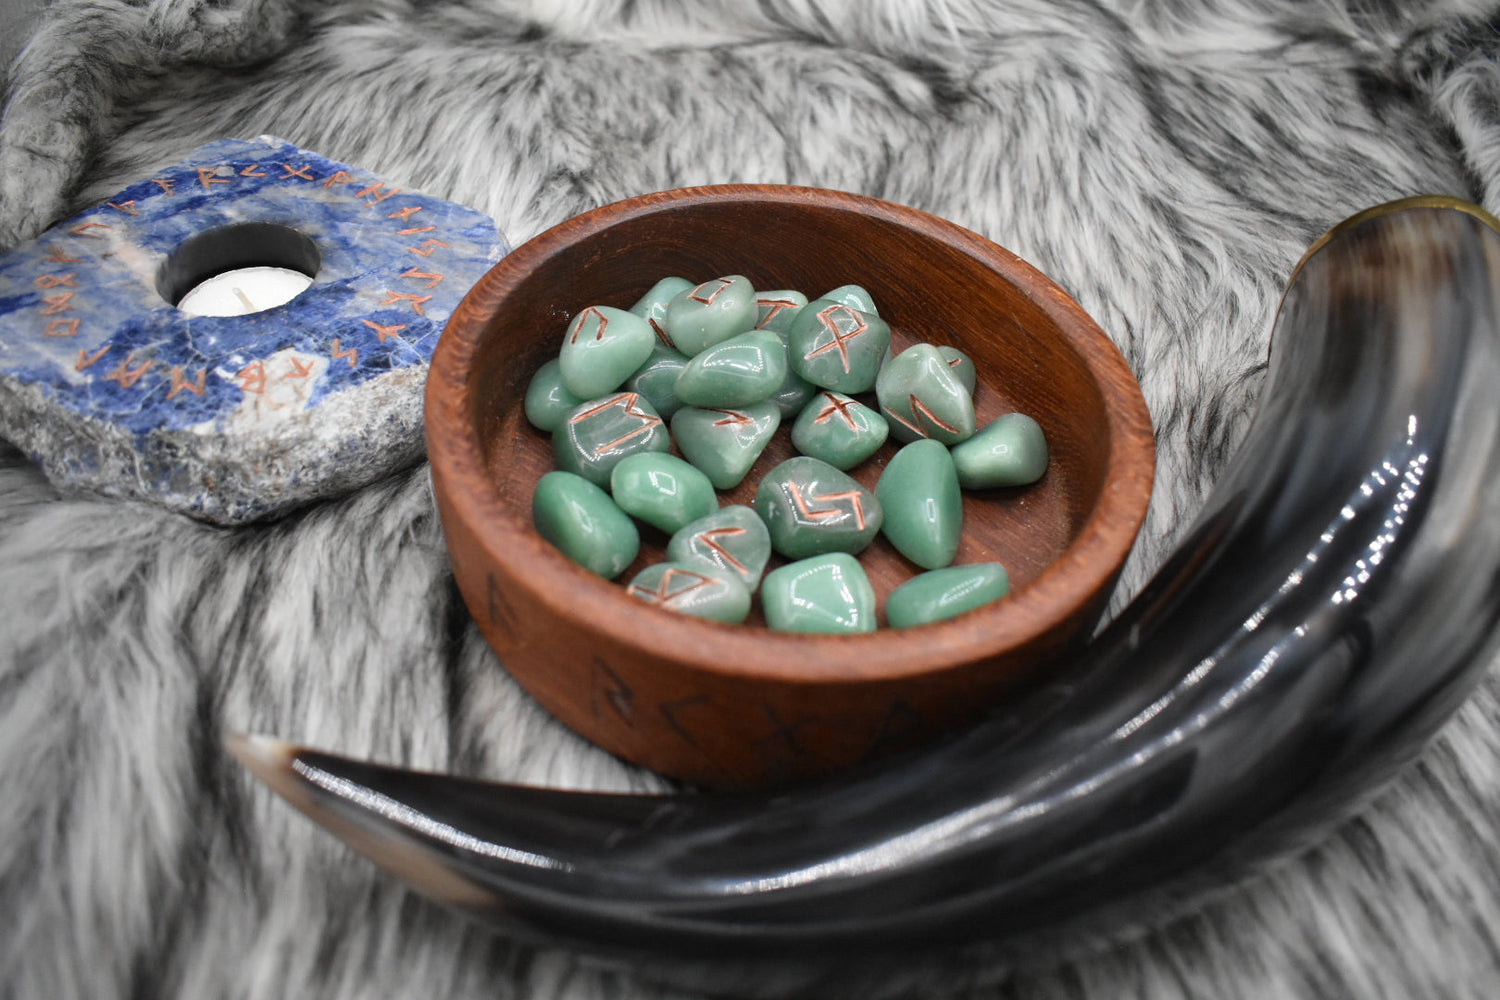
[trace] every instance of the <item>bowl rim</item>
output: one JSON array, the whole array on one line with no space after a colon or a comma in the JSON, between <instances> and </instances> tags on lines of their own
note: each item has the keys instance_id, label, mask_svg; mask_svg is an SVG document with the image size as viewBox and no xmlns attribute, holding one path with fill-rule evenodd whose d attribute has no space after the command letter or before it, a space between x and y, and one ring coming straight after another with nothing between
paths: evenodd
<instances>
[{"instance_id":1,"label":"bowl rim","mask_svg":"<svg viewBox=\"0 0 1500 1000\"><path fill-rule=\"evenodd\" d=\"M607 631L614 641L690 670L741 680L750 678L796 685L907 680L999 657L1024 648L1057 630L1092 601L1106 599L1147 514L1154 471L1154 436L1140 387L1121 353L1094 320L1051 279L1007 249L952 222L910 207L854 193L793 185L727 184L672 189L634 196L576 215L534 236L496 263L470 290L452 314L433 354L425 397L426 433L435 491L493 564L524 564L537 596L550 612L573 627ZM503 509L478 433L468 419L470 387L466 379L487 324L487 313L540 265L571 244L622 223L661 211L722 203L726 200L819 207L874 216L972 256L1018 289L1065 331L1104 397L1109 442L1102 494L1066 549L1036 577L1000 601L943 621L902 629L881 627L872 632L846 635L787 633L698 619L629 599L619 581L605 580L573 562L539 537L528 518L521 524ZM479 489L446 489L449 482L479 484Z\"/></svg>"}]
</instances>

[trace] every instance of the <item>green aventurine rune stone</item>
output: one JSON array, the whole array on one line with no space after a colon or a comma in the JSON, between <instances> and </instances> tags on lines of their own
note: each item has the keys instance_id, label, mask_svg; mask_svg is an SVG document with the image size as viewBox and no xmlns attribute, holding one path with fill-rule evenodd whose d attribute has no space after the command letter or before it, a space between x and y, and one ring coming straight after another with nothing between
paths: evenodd
<instances>
[{"instance_id":1,"label":"green aventurine rune stone","mask_svg":"<svg viewBox=\"0 0 1500 1000\"><path fill-rule=\"evenodd\" d=\"M807 295L795 290L775 290L757 292L757 320L754 328L773 330L784 337L797 313L808 302Z\"/></svg>"},{"instance_id":2,"label":"green aventurine rune stone","mask_svg":"<svg viewBox=\"0 0 1500 1000\"><path fill-rule=\"evenodd\" d=\"M756 513L766 522L774 549L792 560L831 552L858 553L868 546L879 531L883 520L882 508L876 497L851 477L820 459L798 456L781 463L768 472L759 485L754 503Z\"/></svg>"},{"instance_id":3,"label":"green aventurine rune stone","mask_svg":"<svg viewBox=\"0 0 1500 1000\"><path fill-rule=\"evenodd\" d=\"M527 418L532 425L548 433L554 432L570 410L585 402L573 394L562 384L559 360L554 358L548 361L539 368L530 381L525 396L524 407Z\"/></svg>"},{"instance_id":4,"label":"green aventurine rune stone","mask_svg":"<svg viewBox=\"0 0 1500 1000\"><path fill-rule=\"evenodd\" d=\"M751 592L757 587L772 551L768 530L755 512L749 506L729 505L683 527L669 541L666 552L669 561L684 564L701 564L713 572L734 574Z\"/></svg>"},{"instance_id":5,"label":"green aventurine rune stone","mask_svg":"<svg viewBox=\"0 0 1500 1000\"><path fill-rule=\"evenodd\" d=\"M872 315L879 315L872 296L868 290L857 284L846 284L823 294L820 298L842 303L858 311Z\"/></svg>"},{"instance_id":6,"label":"green aventurine rune stone","mask_svg":"<svg viewBox=\"0 0 1500 1000\"><path fill-rule=\"evenodd\" d=\"M884 513L883 533L896 549L917 565L929 570L947 566L957 554L962 524L962 498L957 472L947 447L935 440L925 439L906 444L892 457L877 482L875 493Z\"/></svg>"},{"instance_id":7,"label":"green aventurine rune stone","mask_svg":"<svg viewBox=\"0 0 1500 1000\"><path fill-rule=\"evenodd\" d=\"M830 553L790 563L766 574L761 590L761 601L768 627L775 630L805 633L859 633L875 631L875 596L868 577L856 559L845 553Z\"/></svg>"},{"instance_id":8,"label":"green aventurine rune stone","mask_svg":"<svg viewBox=\"0 0 1500 1000\"><path fill-rule=\"evenodd\" d=\"M787 340L787 332L797 313L798 303L806 304L806 297L792 290L763 293L759 301L762 311L763 329L775 331L785 350ZM798 375L787 354L786 375L781 384L768 398L776 404L784 422L793 418L800 412L818 388ZM771 301L781 308L779 312L766 312L767 296L776 296Z\"/></svg>"},{"instance_id":9,"label":"green aventurine rune stone","mask_svg":"<svg viewBox=\"0 0 1500 1000\"><path fill-rule=\"evenodd\" d=\"M665 562L646 567L631 580L626 589L629 595L670 611L722 622L742 623L748 615L751 603L750 591L733 575L716 573L703 566Z\"/></svg>"},{"instance_id":10,"label":"green aventurine rune stone","mask_svg":"<svg viewBox=\"0 0 1500 1000\"><path fill-rule=\"evenodd\" d=\"M882 319L827 299L819 299L811 302L798 313L786 337L789 361L798 374L815 385L849 394L867 391L875 384L877 373L890 342L890 328Z\"/></svg>"},{"instance_id":11,"label":"green aventurine rune stone","mask_svg":"<svg viewBox=\"0 0 1500 1000\"><path fill-rule=\"evenodd\" d=\"M664 323L668 336L679 351L691 357L712 345L754 328L757 316L755 291L748 279L738 274L711 280L674 296L666 310Z\"/></svg>"},{"instance_id":12,"label":"green aventurine rune stone","mask_svg":"<svg viewBox=\"0 0 1500 1000\"><path fill-rule=\"evenodd\" d=\"M578 564L605 578L616 577L634 560L639 550L639 535L635 524L600 487L577 475L563 471L553 471L544 475L537 484L532 501L533 520L539 534Z\"/></svg>"},{"instance_id":13,"label":"green aventurine rune stone","mask_svg":"<svg viewBox=\"0 0 1500 1000\"><path fill-rule=\"evenodd\" d=\"M762 402L739 408L710 408L682 407L671 419L671 436L686 459L705 473L718 490L732 489L745 477L780 425L780 413L771 402Z\"/></svg>"},{"instance_id":14,"label":"green aventurine rune stone","mask_svg":"<svg viewBox=\"0 0 1500 1000\"><path fill-rule=\"evenodd\" d=\"M825 390L814 396L801 412L792 428L791 440L799 452L824 461L841 470L847 470L864 461L884 443L888 434L888 424L882 416L863 404L845 395Z\"/></svg>"},{"instance_id":15,"label":"green aventurine rune stone","mask_svg":"<svg viewBox=\"0 0 1500 1000\"><path fill-rule=\"evenodd\" d=\"M767 330L753 330L729 338L705 349L690 359L679 376L674 388L676 396L686 404L701 407L731 407L747 405L766 400L782 386L787 374L786 350L777 333Z\"/></svg>"},{"instance_id":16,"label":"green aventurine rune stone","mask_svg":"<svg viewBox=\"0 0 1500 1000\"><path fill-rule=\"evenodd\" d=\"M895 628L904 628L951 618L1005 596L1009 589L1008 575L1001 563L983 563L947 567L919 574L894 590L887 598L886 613L888 624Z\"/></svg>"},{"instance_id":17,"label":"green aventurine rune stone","mask_svg":"<svg viewBox=\"0 0 1500 1000\"><path fill-rule=\"evenodd\" d=\"M941 345L938 349L948 364L950 369L969 393L973 396L977 383L977 370L973 361L963 352L951 346Z\"/></svg>"},{"instance_id":18,"label":"green aventurine rune stone","mask_svg":"<svg viewBox=\"0 0 1500 1000\"><path fill-rule=\"evenodd\" d=\"M601 488L608 487L611 470L626 456L640 452L665 452L670 450L671 441L666 426L654 409L638 393L617 393L584 403L569 412L553 434L554 461L560 469L578 474Z\"/></svg>"},{"instance_id":19,"label":"green aventurine rune stone","mask_svg":"<svg viewBox=\"0 0 1500 1000\"><path fill-rule=\"evenodd\" d=\"M627 513L670 534L716 510L719 503L713 485L705 474L687 462L673 455L659 452L645 452L627 456L614 466L610 476L610 492L617 505Z\"/></svg>"},{"instance_id":20,"label":"green aventurine rune stone","mask_svg":"<svg viewBox=\"0 0 1500 1000\"><path fill-rule=\"evenodd\" d=\"M631 307L630 311L646 320L656 336L659 344L676 350L665 328L665 315L668 304L676 295L691 290L695 285L684 277L665 277L659 281Z\"/></svg>"},{"instance_id":21,"label":"green aventurine rune stone","mask_svg":"<svg viewBox=\"0 0 1500 1000\"><path fill-rule=\"evenodd\" d=\"M876 384L877 396L881 410L891 420L891 435L902 442L929 437L948 445L956 444L974 435L975 417L972 397L939 349L932 344L918 344L905 350L882 366Z\"/></svg>"},{"instance_id":22,"label":"green aventurine rune stone","mask_svg":"<svg viewBox=\"0 0 1500 1000\"><path fill-rule=\"evenodd\" d=\"M655 336L646 321L633 313L606 306L589 306L575 316L565 332L559 358L563 384L579 399L593 399L619 388L650 356Z\"/></svg>"},{"instance_id":23,"label":"green aventurine rune stone","mask_svg":"<svg viewBox=\"0 0 1500 1000\"><path fill-rule=\"evenodd\" d=\"M1001 416L966 441L953 447L951 451L960 484L967 489L979 489L1025 485L1035 482L1045 473L1049 459L1049 451L1042 428L1032 417L1019 413L1009 413Z\"/></svg>"},{"instance_id":24,"label":"green aventurine rune stone","mask_svg":"<svg viewBox=\"0 0 1500 1000\"><path fill-rule=\"evenodd\" d=\"M675 393L676 380L688 363L688 358L658 339L648 358L624 384L624 390L640 393L664 419L668 419L684 404Z\"/></svg>"},{"instance_id":25,"label":"green aventurine rune stone","mask_svg":"<svg viewBox=\"0 0 1500 1000\"><path fill-rule=\"evenodd\" d=\"M818 388L806 381L788 364L786 376L780 388L769 397L769 401L775 404L783 419L791 419L801 412Z\"/></svg>"}]
</instances>

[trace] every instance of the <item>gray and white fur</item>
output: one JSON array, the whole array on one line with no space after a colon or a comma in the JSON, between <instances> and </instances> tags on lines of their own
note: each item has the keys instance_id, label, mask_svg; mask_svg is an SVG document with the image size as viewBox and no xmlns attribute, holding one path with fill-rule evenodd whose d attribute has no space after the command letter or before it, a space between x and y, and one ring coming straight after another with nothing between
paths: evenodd
<instances>
[{"instance_id":1,"label":"gray and white fur","mask_svg":"<svg viewBox=\"0 0 1500 1000\"><path fill-rule=\"evenodd\" d=\"M1229 461L1255 407L1273 311L1290 270L1315 235L1356 210L1411 193L1452 193L1500 210L1500 8L1493 3L1257 0L871 0L459 0L56 0L13 68L0 141L0 246L8 247L211 139L271 134L492 214L514 244L584 209L646 191L707 182L790 182L861 191L951 218L1017 252L1065 286L1119 344L1141 381L1158 433L1157 495L1115 605L1140 587ZM640 978L501 940L410 894L257 787L221 752L227 730L266 731L354 756L500 779L597 788L659 785L565 732L510 682L478 636L452 585L424 468L268 524L225 531L141 505L57 495L15 449L0 443L0 874L0 997L642 997L666 995ZM1493 675L1418 763L1323 845L1168 921L1147 911L1113 937L1021 970L960 970L914 994L929 997L1479 997L1492 995L1500 976L1500 695Z\"/></svg>"}]
</instances>

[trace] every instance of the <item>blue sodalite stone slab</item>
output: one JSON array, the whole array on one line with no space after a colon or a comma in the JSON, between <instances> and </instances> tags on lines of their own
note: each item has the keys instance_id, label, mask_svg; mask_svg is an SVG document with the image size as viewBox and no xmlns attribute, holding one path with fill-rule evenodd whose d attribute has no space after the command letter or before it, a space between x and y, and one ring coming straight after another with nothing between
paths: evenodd
<instances>
[{"instance_id":1,"label":"blue sodalite stone slab","mask_svg":"<svg viewBox=\"0 0 1500 1000\"><path fill-rule=\"evenodd\" d=\"M509 249L491 220L478 212L411 190L272 137L213 142L0 258L0 435L26 450L60 488L148 499L209 521L230 525L262 518L369 483L418 459L422 453L422 396L428 362L446 319L475 281ZM320 261L313 285L286 305L241 317L190 317L165 300L163 286L184 255L174 253L193 236L240 223L268 223L300 232L314 244Z\"/></svg>"}]
</instances>

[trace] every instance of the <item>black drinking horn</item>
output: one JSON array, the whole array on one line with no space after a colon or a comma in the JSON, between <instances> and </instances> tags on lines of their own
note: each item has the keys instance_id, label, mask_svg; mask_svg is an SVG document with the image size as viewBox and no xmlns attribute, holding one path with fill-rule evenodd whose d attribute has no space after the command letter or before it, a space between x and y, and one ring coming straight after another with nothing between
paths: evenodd
<instances>
[{"instance_id":1,"label":"black drinking horn","mask_svg":"<svg viewBox=\"0 0 1500 1000\"><path fill-rule=\"evenodd\" d=\"M427 894L528 939L631 961L651 975L741 993L895 992L907 970L963 952L1022 960L1035 941L1074 939L1247 870L1248 862L1308 841L1418 750L1481 677L1500 634L1500 297L1500 224L1473 205L1432 196L1385 205L1347 220L1317 242L1294 272L1278 315L1257 417L1193 529L1137 599L1079 655L1049 671L1049 680L964 733L881 765L778 793L614 795L492 784L372 765L258 737L236 737L230 748L267 784L351 845Z\"/></svg>"}]
</instances>

